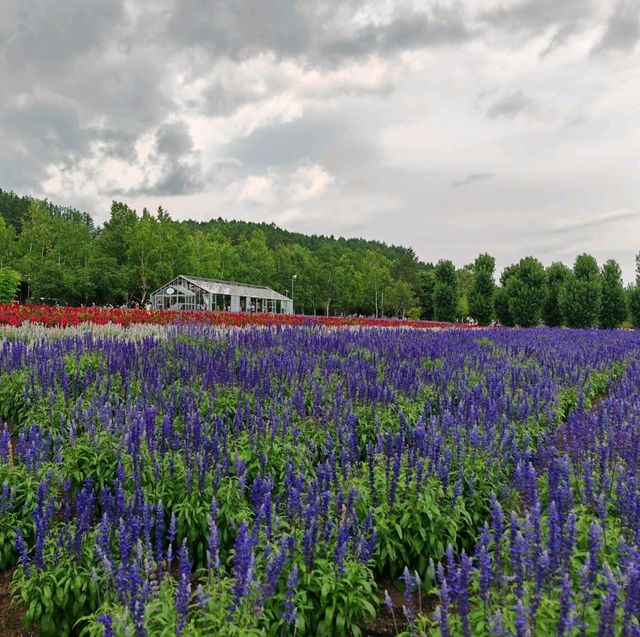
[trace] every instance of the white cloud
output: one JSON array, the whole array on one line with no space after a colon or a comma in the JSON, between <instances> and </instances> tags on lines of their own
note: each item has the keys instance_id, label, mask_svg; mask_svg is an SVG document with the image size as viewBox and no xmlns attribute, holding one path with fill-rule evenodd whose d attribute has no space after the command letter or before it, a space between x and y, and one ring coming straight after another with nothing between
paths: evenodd
<instances>
[{"instance_id":1,"label":"white cloud","mask_svg":"<svg viewBox=\"0 0 640 637\"><path fill-rule=\"evenodd\" d=\"M318 164L311 166L298 168L292 176L289 188L289 196L292 201L297 202L311 201L320 197L325 193L331 184L335 181L335 177L331 175Z\"/></svg>"}]
</instances>

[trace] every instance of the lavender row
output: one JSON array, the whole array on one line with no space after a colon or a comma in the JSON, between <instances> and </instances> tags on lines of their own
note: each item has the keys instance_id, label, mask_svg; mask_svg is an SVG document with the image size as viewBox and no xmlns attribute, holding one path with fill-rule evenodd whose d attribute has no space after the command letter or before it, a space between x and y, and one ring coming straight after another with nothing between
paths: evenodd
<instances>
[{"instance_id":1,"label":"lavender row","mask_svg":"<svg viewBox=\"0 0 640 637\"><path fill-rule=\"evenodd\" d=\"M523 636L540 635L616 637L640 635L640 453L638 442L640 415L640 363L636 358L621 376L609 386L606 398L587 409L581 403L556 430L551 447L528 463L518 463L514 476L518 494L517 506L507 518L498 500L492 502L492 513L473 552L456 558L450 549L446 560L437 567L437 593L440 601L434 617L415 617L409 596L410 634ZM408 570L406 576L411 590L423 581Z\"/></svg>"}]
</instances>

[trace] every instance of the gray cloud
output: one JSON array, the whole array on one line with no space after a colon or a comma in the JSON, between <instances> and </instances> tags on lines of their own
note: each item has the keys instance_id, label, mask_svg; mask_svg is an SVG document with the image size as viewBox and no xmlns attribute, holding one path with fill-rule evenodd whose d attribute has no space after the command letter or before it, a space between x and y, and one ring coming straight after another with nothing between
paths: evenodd
<instances>
[{"instance_id":1,"label":"gray cloud","mask_svg":"<svg viewBox=\"0 0 640 637\"><path fill-rule=\"evenodd\" d=\"M188 125L184 122L176 122L172 123L163 124L156 133L156 145L159 153L168 157L168 158L181 157L191 152L193 148L193 141L189 131Z\"/></svg>"},{"instance_id":2,"label":"gray cloud","mask_svg":"<svg viewBox=\"0 0 640 637\"><path fill-rule=\"evenodd\" d=\"M488 117L494 119L502 117L514 117L522 113L530 112L535 109L535 104L534 100L525 95L522 90L517 90L506 94L498 99L488 108L486 113Z\"/></svg>"},{"instance_id":3,"label":"gray cloud","mask_svg":"<svg viewBox=\"0 0 640 637\"><path fill-rule=\"evenodd\" d=\"M413 246L423 259L453 258L459 265L470 261L480 249L492 250L501 266L545 246L550 260L568 252L603 250L623 260L636 248L640 222L633 213L618 213L602 221L599 210L637 211L636 132L639 124L632 52L638 39L638 3L601 0L460 0L273 0L160 0L152 3L139 0L2 0L0 8L0 186L72 204L94 202L93 209L103 220L111 197L124 196L134 207L165 205L178 217L234 216L280 222L309 232L350 232ZM554 118L520 116L554 112ZM278 192L270 199L268 181ZM599 53L598 65L586 52Z\"/></svg>"},{"instance_id":4,"label":"gray cloud","mask_svg":"<svg viewBox=\"0 0 640 637\"><path fill-rule=\"evenodd\" d=\"M578 233L583 233L587 230L613 224L630 219L640 219L640 212L636 210L616 210L602 212L598 214L566 219L552 224L546 228L545 233L552 235L560 235Z\"/></svg>"},{"instance_id":5,"label":"gray cloud","mask_svg":"<svg viewBox=\"0 0 640 637\"><path fill-rule=\"evenodd\" d=\"M563 46L576 31L575 25L570 23L571 24L566 24L558 28L551 37L544 48L540 51L539 56L540 59L544 59L557 49Z\"/></svg>"},{"instance_id":6,"label":"gray cloud","mask_svg":"<svg viewBox=\"0 0 640 637\"><path fill-rule=\"evenodd\" d=\"M636 46L640 38L640 3L635 0L619 0L616 5L610 16L605 30L600 39L592 49L592 53L598 53L610 50L627 51L632 51Z\"/></svg>"},{"instance_id":7,"label":"gray cloud","mask_svg":"<svg viewBox=\"0 0 640 637\"><path fill-rule=\"evenodd\" d=\"M5 58L12 65L19 65L20 71L56 72L59 68L78 56L100 47L110 36L113 30L124 18L124 2L120 0L94 0L90 3L80 0L67 0L60 2L53 0L9 0L0 4L0 40Z\"/></svg>"},{"instance_id":8,"label":"gray cloud","mask_svg":"<svg viewBox=\"0 0 640 637\"><path fill-rule=\"evenodd\" d=\"M290 122L262 127L247 136L234 141L223 149L223 156L235 158L247 170L261 170L270 166L293 166L312 159L334 170L347 170L354 166L360 166L375 159L376 151L375 146L365 139L357 126L347 114L341 119L337 117L323 117L318 114L310 114Z\"/></svg>"},{"instance_id":9,"label":"gray cloud","mask_svg":"<svg viewBox=\"0 0 640 637\"><path fill-rule=\"evenodd\" d=\"M418 48L428 48L459 43L470 39L472 35L465 23L462 15L459 11L445 10L437 8L431 13L412 11L398 11L389 23L381 25L373 24L351 30L339 36L330 35L316 44L318 51L324 61L353 57L362 57L373 53L382 54Z\"/></svg>"},{"instance_id":10,"label":"gray cloud","mask_svg":"<svg viewBox=\"0 0 640 637\"><path fill-rule=\"evenodd\" d=\"M279 0L275 2L252 0L236 3L221 3L216 0L180 0L175 2L165 28L166 38L182 47L196 47L213 56L225 55L233 59L243 60L259 53L270 52L280 57L299 57L318 65L336 64L348 59L417 48L426 48L458 43L470 38L471 34L459 7L448 7L434 3L419 11L400 3L387 21L369 21L362 24L363 8L367 3L351 2L319 4L314 0Z\"/></svg>"},{"instance_id":11,"label":"gray cloud","mask_svg":"<svg viewBox=\"0 0 640 637\"><path fill-rule=\"evenodd\" d=\"M523 32L531 34L539 34L553 26L565 28L572 26L576 28L586 22L589 16L593 14L595 7L594 0L518 0L514 2L503 2L498 6L482 12L480 16L481 20L493 27L510 32Z\"/></svg>"},{"instance_id":12,"label":"gray cloud","mask_svg":"<svg viewBox=\"0 0 640 637\"><path fill-rule=\"evenodd\" d=\"M489 180L495 178L495 173L484 172L486 173L472 173L461 179L452 181L452 185L457 188L467 186L471 184L476 182Z\"/></svg>"},{"instance_id":13,"label":"gray cloud","mask_svg":"<svg viewBox=\"0 0 640 637\"><path fill-rule=\"evenodd\" d=\"M201 192L205 185L205 179L201 168L199 154L193 150L193 141L187 124L182 120L161 125L156 132L155 139L155 155L149 160L159 166L159 175L154 178L147 177L141 185L126 189L118 189L112 194L132 196L183 196Z\"/></svg>"}]
</instances>

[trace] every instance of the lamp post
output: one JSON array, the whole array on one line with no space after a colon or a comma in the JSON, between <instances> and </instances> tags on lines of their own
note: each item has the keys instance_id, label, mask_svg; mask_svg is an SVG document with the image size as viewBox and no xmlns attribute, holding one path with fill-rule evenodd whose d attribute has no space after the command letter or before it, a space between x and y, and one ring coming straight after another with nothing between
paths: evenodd
<instances>
[{"instance_id":1,"label":"lamp post","mask_svg":"<svg viewBox=\"0 0 640 637\"><path fill-rule=\"evenodd\" d=\"M294 282L297 278L297 274L293 274L295 275L292 275L291 284L292 282L291 288L291 292L292 294L291 299L292 313L295 313L294 304Z\"/></svg>"}]
</instances>

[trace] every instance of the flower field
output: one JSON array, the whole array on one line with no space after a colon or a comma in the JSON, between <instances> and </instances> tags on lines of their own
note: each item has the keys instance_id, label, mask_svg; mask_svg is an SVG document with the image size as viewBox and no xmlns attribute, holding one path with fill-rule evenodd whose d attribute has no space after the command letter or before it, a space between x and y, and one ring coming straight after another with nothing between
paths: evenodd
<instances>
[{"instance_id":1,"label":"flower field","mask_svg":"<svg viewBox=\"0 0 640 637\"><path fill-rule=\"evenodd\" d=\"M0 304L0 325L14 326L31 323L57 327L76 326L85 323L96 325L114 324L124 326L141 324L168 325L187 323L229 327L284 325L292 326L301 325L320 325L328 327L361 326L366 327L396 327L431 328L470 327L469 325L448 323L433 321L415 321L395 319L378 319L357 317L290 315L251 313L174 311L96 307L77 307L38 305Z\"/></svg>"},{"instance_id":2,"label":"flower field","mask_svg":"<svg viewBox=\"0 0 640 637\"><path fill-rule=\"evenodd\" d=\"M291 316L274 325L251 316L263 328L224 329L211 317L134 331L98 328L40 331L31 339L26 328L0 341L0 571L11 574L12 610L44 635L130 636L281 635L586 636L603 637L640 636L640 332L592 330L408 330L344 323L298 325ZM13 322L5 305L0 323L72 325L94 320L93 309L58 315L41 308ZM175 323L162 313L121 314L116 309L95 323Z\"/></svg>"}]
</instances>

